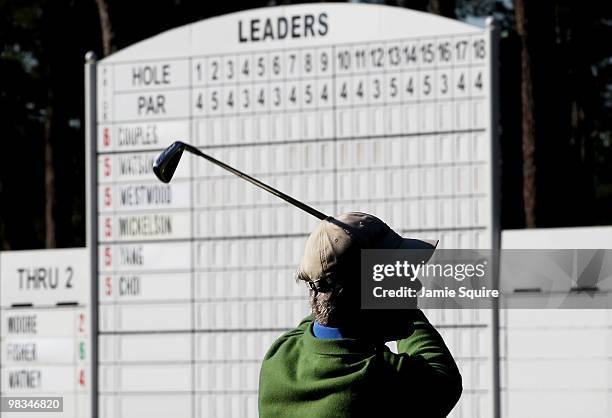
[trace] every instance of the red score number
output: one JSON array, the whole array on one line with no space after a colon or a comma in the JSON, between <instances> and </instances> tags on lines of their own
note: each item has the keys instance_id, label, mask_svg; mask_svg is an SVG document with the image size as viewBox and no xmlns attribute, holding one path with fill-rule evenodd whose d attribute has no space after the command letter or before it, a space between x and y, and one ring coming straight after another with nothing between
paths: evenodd
<instances>
[{"instance_id":1,"label":"red score number","mask_svg":"<svg viewBox=\"0 0 612 418\"><path fill-rule=\"evenodd\" d=\"M106 296L112 296L112 278L110 277L106 277L104 282L105 284L105 292Z\"/></svg>"},{"instance_id":2,"label":"red score number","mask_svg":"<svg viewBox=\"0 0 612 418\"><path fill-rule=\"evenodd\" d=\"M103 162L103 173L105 177L110 177L112 172L111 170L112 166L111 165L111 161L109 157L104 157Z\"/></svg>"},{"instance_id":3,"label":"red score number","mask_svg":"<svg viewBox=\"0 0 612 418\"><path fill-rule=\"evenodd\" d=\"M112 219L107 217L106 219L105 217L104 228L104 236L108 238L112 236Z\"/></svg>"},{"instance_id":4,"label":"red score number","mask_svg":"<svg viewBox=\"0 0 612 418\"><path fill-rule=\"evenodd\" d=\"M110 207L112 203L112 192L110 187L105 187L104 190L104 204L106 207Z\"/></svg>"},{"instance_id":5,"label":"red score number","mask_svg":"<svg viewBox=\"0 0 612 418\"><path fill-rule=\"evenodd\" d=\"M110 137L109 128L104 128L103 131L103 145L106 147L110 146Z\"/></svg>"},{"instance_id":6,"label":"red score number","mask_svg":"<svg viewBox=\"0 0 612 418\"><path fill-rule=\"evenodd\" d=\"M85 333L85 318L86 320L85 314L81 313L79 315L79 326L78 328L80 333Z\"/></svg>"},{"instance_id":7,"label":"red score number","mask_svg":"<svg viewBox=\"0 0 612 418\"><path fill-rule=\"evenodd\" d=\"M105 247L104 250L104 264L106 267L110 267L112 264L112 251L110 247Z\"/></svg>"}]
</instances>

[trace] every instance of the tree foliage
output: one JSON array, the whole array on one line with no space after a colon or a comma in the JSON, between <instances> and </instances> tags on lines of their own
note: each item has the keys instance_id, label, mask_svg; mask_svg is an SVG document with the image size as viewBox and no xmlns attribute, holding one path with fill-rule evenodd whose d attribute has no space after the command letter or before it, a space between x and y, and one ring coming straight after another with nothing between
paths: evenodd
<instances>
[{"instance_id":1,"label":"tree foliage","mask_svg":"<svg viewBox=\"0 0 612 418\"><path fill-rule=\"evenodd\" d=\"M99 3L105 3L112 30L112 48L119 49L168 29L212 16L249 8L291 3L291 1L209 2L190 0L129 1L107 0L0 0L0 128L2 143L0 159L0 249L40 248L50 245L49 221L45 219L45 208L51 208L55 246L63 247L84 245L84 114L83 64L85 52L92 50L103 57L103 42ZM578 2L570 0L546 0L538 3L530 16L533 84L535 144L535 218L537 226L612 224L612 42L612 4L608 2ZM500 55L500 98L503 170L502 222L505 227L525 226L525 208L523 196L522 110L521 89L521 44L513 1L506 0L381 0L380 3L439 13L475 23L482 23L484 16L494 15L502 27ZM53 187L45 187L45 155L52 155ZM51 154L45 154L45 139L51 147Z\"/></svg>"}]
</instances>

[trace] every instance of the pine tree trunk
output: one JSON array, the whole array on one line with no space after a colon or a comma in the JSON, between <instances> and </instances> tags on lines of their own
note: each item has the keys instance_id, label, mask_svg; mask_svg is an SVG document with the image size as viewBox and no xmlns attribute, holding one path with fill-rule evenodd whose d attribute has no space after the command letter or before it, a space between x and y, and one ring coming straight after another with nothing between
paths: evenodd
<instances>
[{"instance_id":1,"label":"pine tree trunk","mask_svg":"<svg viewBox=\"0 0 612 418\"><path fill-rule=\"evenodd\" d=\"M4 222L1 218L0 221L0 251L9 251L10 249L10 245L6 237L5 232L5 226Z\"/></svg>"},{"instance_id":2,"label":"pine tree trunk","mask_svg":"<svg viewBox=\"0 0 612 418\"><path fill-rule=\"evenodd\" d=\"M430 11L435 14L451 18L455 18L456 16L455 10L456 6L456 0L430 0Z\"/></svg>"},{"instance_id":3,"label":"pine tree trunk","mask_svg":"<svg viewBox=\"0 0 612 418\"><path fill-rule=\"evenodd\" d=\"M99 15L101 30L104 56L107 56L111 54L113 50L113 36L112 27L108 10L108 4L106 0L96 0Z\"/></svg>"},{"instance_id":4,"label":"pine tree trunk","mask_svg":"<svg viewBox=\"0 0 612 418\"><path fill-rule=\"evenodd\" d=\"M535 114L535 105L533 83L533 75L528 26L529 26L528 15L526 8L526 4L527 0L515 0L515 13L518 33L521 40L521 91L522 113L522 146L523 168L523 194L525 223L527 228L532 228L536 227L536 200L537 196L536 183L536 134L534 114Z\"/></svg>"},{"instance_id":5,"label":"pine tree trunk","mask_svg":"<svg viewBox=\"0 0 612 418\"><path fill-rule=\"evenodd\" d=\"M53 114L53 108L51 104L47 107L47 118L44 127L44 166L45 202L45 240L46 248L56 248L56 230L54 214L56 204L55 185L55 171L53 165L53 147L51 143L51 139Z\"/></svg>"}]
</instances>

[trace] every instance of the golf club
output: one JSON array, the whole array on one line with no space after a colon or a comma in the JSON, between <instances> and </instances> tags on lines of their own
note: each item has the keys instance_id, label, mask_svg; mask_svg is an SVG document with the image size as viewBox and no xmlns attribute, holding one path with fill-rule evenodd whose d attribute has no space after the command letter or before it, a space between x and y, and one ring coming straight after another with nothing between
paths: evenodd
<instances>
[{"instance_id":1,"label":"golf club","mask_svg":"<svg viewBox=\"0 0 612 418\"><path fill-rule=\"evenodd\" d=\"M319 211L268 185L226 164L202 152L197 148L189 144L180 141L176 141L164 150L156 159L153 164L153 171L160 181L165 183L169 183L173 176L178 165L184 150L201 157L218 166L280 198L293 205L322 220L328 218L328 216Z\"/></svg>"}]
</instances>

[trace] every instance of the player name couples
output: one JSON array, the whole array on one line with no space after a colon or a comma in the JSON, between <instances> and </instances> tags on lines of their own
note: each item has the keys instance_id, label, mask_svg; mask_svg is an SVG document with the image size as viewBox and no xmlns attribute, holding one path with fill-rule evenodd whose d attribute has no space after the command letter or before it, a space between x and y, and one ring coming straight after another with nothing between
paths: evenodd
<instances>
[{"instance_id":1,"label":"player name couples","mask_svg":"<svg viewBox=\"0 0 612 418\"><path fill-rule=\"evenodd\" d=\"M472 289L465 286L462 286L457 289L453 289L446 287L439 289L431 289L424 286L420 289L411 288L407 286L403 286L397 289L385 289L381 286L373 287L373 296L376 298L414 298L416 297L426 299L449 299L453 298L470 299L486 299L499 297L499 290L495 289L489 289L484 286L477 289Z\"/></svg>"}]
</instances>

